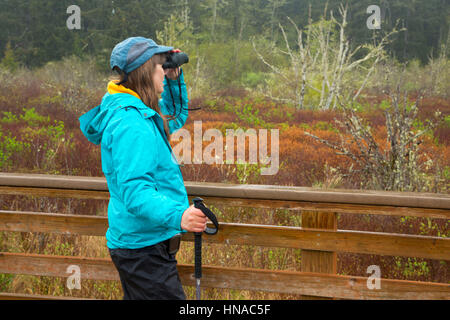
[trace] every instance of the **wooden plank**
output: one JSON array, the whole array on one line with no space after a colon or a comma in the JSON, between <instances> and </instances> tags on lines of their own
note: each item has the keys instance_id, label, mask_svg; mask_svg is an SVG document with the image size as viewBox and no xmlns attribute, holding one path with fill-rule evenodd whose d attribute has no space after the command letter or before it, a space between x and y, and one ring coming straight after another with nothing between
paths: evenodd
<instances>
[{"instance_id":1,"label":"wooden plank","mask_svg":"<svg viewBox=\"0 0 450 320\"><path fill-rule=\"evenodd\" d=\"M302 250L302 271L309 272L318 272L323 273L336 274L337 270L336 253L331 250L324 251L312 250ZM311 229L317 230L317 229L329 231L337 231L337 221L336 214L327 212L310 212L304 211L302 214L302 228L306 230Z\"/></svg>"},{"instance_id":2,"label":"wooden plank","mask_svg":"<svg viewBox=\"0 0 450 320\"><path fill-rule=\"evenodd\" d=\"M326 190L306 187L239 184L196 182L186 181L185 185L189 195L194 196L236 198L278 200L301 201L328 203L339 203L373 205L383 205L424 208L450 209L450 195L443 194L404 192L380 191L333 189ZM106 179L99 177L87 177L51 175L0 173L0 186L19 187L37 187L57 189L73 189L103 191L107 191Z\"/></svg>"},{"instance_id":3,"label":"wooden plank","mask_svg":"<svg viewBox=\"0 0 450 320\"><path fill-rule=\"evenodd\" d=\"M422 300L431 299L448 300L450 296L450 286L446 284L385 279L380 280L380 289L369 290L367 286L367 278L350 276L330 275L318 273L283 271L275 271L252 269L224 268L208 266L203 269L202 286L248 290L253 290L323 297L331 297L343 299L401 299ZM192 274L192 266L180 265L178 268L183 284L192 286L196 284Z\"/></svg>"},{"instance_id":4,"label":"wooden plank","mask_svg":"<svg viewBox=\"0 0 450 320\"><path fill-rule=\"evenodd\" d=\"M63 296L38 295L25 294L15 293L4 293L0 292L0 300L99 300L97 299L91 299L75 297Z\"/></svg>"},{"instance_id":5,"label":"wooden plank","mask_svg":"<svg viewBox=\"0 0 450 320\"><path fill-rule=\"evenodd\" d=\"M400 299L423 300L429 299L450 300L450 285L424 282L384 279L380 280L380 289L368 290L366 277L331 275L318 273L283 271L275 271L252 269L224 268L208 266L203 269L202 286L248 290L254 290L324 297L332 297L342 299ZM178 268L183 284L192 286L196 283L192 274L193 266L180 265Z\"/></svg>"},{"instance_id":6,"label":"wooden plank","mask_svg":"<svg viewBox=\"0 0 450 320\"><path fill-rule=\"evenodd\" d=\"M326 250L328 251L307 250L303 249L301 252L301 270L304 272L312 272L330 274L337 274L337 257L336 252ZM302 227L306 229L310 228L326 230L337 231L337 217L335 213L331 212L302 211ZM308 296L302 296L302 299L311 299L314 297Z\"/></svg>"},{"instance_id":7,"label":"wooden plank","mask_svg":"<svg viewBox=\"0 0 450 320\"><path fill-rule=\"evenodd\" d=\"M108 191L107 183L105 177L93 177L81 176L63 175L41 174L4 173L0 172L0 185L3 186L28 187L51 188L62 189L74 189L98 191Z\"/></svg>"},{"instance_id":8,"label":"wooden plank","mask_svg":"<svg viewBox=\"0 0 450 320\"><path fill-rule=\"evenodd\" d=\"M12 211L0 210L0 230L5 231L32 232L39 232L63 234L74 234L96 236L104 236L108 227L108 221L106 217L97 216L77 215L32 212L20 211Z\"/></svg>"},{"instance_id":9,"label":"wooden plank","mask_svg":"<svg viewBox=\"0 0 450 320\"><path fill-rule=\"evenodd\" d=\"M93 191L87 190L65 189L45 188L27 187L16 187L0 186L0 195L22 195L26 196L47 197L67 198L82 199L109 200L110 196L108 191Z\"/></svg>"},{"instance_id":10,"label":"wooden plank","mask_svg":"<svg viewBox=\"0 0 450 320\"><path fill-rule=\"evenodd\" d=\"M291 227L226 223L221 223L219 232L213 236L203 236L203 242L234 245L251 245L269 247L297 248L311 250L343 252L414 257L444 260L450 260L450 239L437 237L382 233L341 230L319 230ZM39 232L46 232L100 236L104 236L107 229L107 217L26 212L0 211L0 231ZM186 233L182 235L184 241L193 241L193 233Z\"/></svg>"},{"instance_id":11,"label":"wooden plank","mask_svg":"<svg viewBox=\"0 0 450 320\"><path fill-rule=\"evenodd\" d=\"M359 204L368 205L383 205L424 208L450 209L450 195L445 194L402 192L362 190L334 189L322 189L306 187L290 186L264 185L238 184L215 183L201 182L184 182L189 195L194 196L208 197L208 196L232 198L260 199L275 200L304 201L314 202L337 203Z\"/></svg>"},{"instance_id":12,"label":"wooden plank","mask_svg":"<svg viewBox=\"0 0 450 320\"><path fill-rule=\"evenodd\" d=\"M233 198L207 197L202 196L206 204L210 203L229 206L258 208L267 209L277 209L300 210L343 213L383 215L406 216L422 217L431 218L450 219L450 210L444 209L401 207L376 205L376 206L356 204L328 203L300 201L255 199ZM83 199L108 200L110 197L109 192L84 190L68 189L16 187L10 187L0 186L0 195L18 195L44 197L49 197ZM188 196L190 202L197 196Z\"/></svg>"},{"instance_id":13,"label":"wooden plank","mask_svg":"<svg viewBox=\"0 0 450 320\"><path fill-rule=\"evenodd\" d=\"M228 268L212 266L203 266L202 287L249 290L341 298L346 299L433 299L448 300L450 296L450 285L437 283L384 279L380 280L380 289L369 290L367 286L367 278L363 277L334 275L305 272L281 271L241 268ZM66 270L69 265L77 265L81 268L81 279L106 280L118 280L118 275L110 259L69 257L12 253L0 253L0 273L28 274L43 276L68 277ZM194 286L195 282L193 265L185 265L179 264L178 268L183 285Z\"/></svg>"},{"instance_id":14,"label":"wooden plank","mask_svg":"<svg viewBox=\"0 0 450 320\"><path fill-rule=\"evenodd\" d=\"M0 273L22 274L57 277L67 277L73 274L73 271L67 272L68 266L75 265L80 267L80 279L105 280L119 280L118 274L110 258L95 258L81 257L59 256L17 253L10 253L0 252Z\"/></svg>"},{"instance_id":15,"label":"wooden plank","mask_svg":"<svg viewBox=\"0 0 450 320\"><path fill-rule=\"evenodd\" d=\"M221 223L219 232L213 236L204 236L202 241L212 243L221 243L233 245L253 245L267 247L297 248L311 250L357 253L383 255L425 258L443 260L450 260L450 239L437 237L397 234L343 230L334 231L306 229L295 227L285 227L241 224ZM193 241L193 235L189 233L183 235L183 240Z\"/></svg>"},{"instance_id":16,"label":"wooden plank","mask_svg":"<svg viewBox=\"0 0 450 320\"><path fill-rule=\"evenodd\" d=\"M327 203L303 201L291 201L255 199L233 198L208 197L202 196L206 205L210 204L240 207L246 207L266 209L285 209L295 211L300 210L326 212L341 213L364 214L398 216L407 216L444 219L450 219L450 210L446 209L421 208L403 207L380 205L367 205L357 204L335 203ZM190 203L197 196L188 196Z\"/></svg>"}]
</instances>

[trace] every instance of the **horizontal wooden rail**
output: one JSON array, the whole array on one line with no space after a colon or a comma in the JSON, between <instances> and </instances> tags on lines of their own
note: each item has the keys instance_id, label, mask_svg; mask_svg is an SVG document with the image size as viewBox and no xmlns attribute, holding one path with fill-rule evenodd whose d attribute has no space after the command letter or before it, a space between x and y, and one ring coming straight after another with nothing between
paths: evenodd
<instances>
[{"instance_id":1,"label":"horizontal wooden rail","mask_svg":"<svg viewBox=\"0 0 450 320\"><path fill-rule=\"evenodd\" d=\"M207 287L262 291L313 296L333 297L347 299L450 299L450 285L437 283L383 279L380 282L380 289L369 289L367 285L367 278L363 277L335 275L305 272L285 271L277 271L242 268L229 268L210 266L203 266L202 286ZM117 272L109 258L86 258L30 254L14 253L0 253L0 273L9 273L58 277L68 277L67 268L71 265L76 265L80 267L80 279L105 280L119 280ZM178 264L178 268L182 284L190 286L195 285L193 265Z\"/></svg>"},{"instance_id":2,"label":"horizontal wooden rail","mask_svg":"<svg viewBox=\"0 0 450 320\"><path fill-rule=\"evenodd\" d=\"M4 293L0 292L0 300L97 300L95 299L91 299L75 297L65 296L61 296L39 295L28 294L10 293Z\"/></svg>"},{"instance_id":3,"label":"horizontal wooden rail","mask_svg":"<svg viewBox=\"0 0 450 320\"><path fill-rule=\"evenodd\" d=\"M382 205L373 205L330 203L300 201L252 199L236 198L226 198L202 196L207 204L232 206L271 209L301 210L327 212L365 214L399 216L407 216L433 218L450 219L450 210L446 209L426 208L401 207ZM75 189L28 188L24 187L8 187L0 186L0 194L7 195L23 195L28 196L51 197L82 199L109 200L109 192L105 191L94 191ZM190 204L195 196L189 196Z\"/></svg>"},{"instance_id":4,"label":"horizontal wooden rail","mask_svg":"<svg viewBox=\"0 0 450 320\"><path fill-rule=\"evenodd\" d=\"M341 230L333 231L308 229L296 227L289 227L245 224L222 223L218 235L203 237L205 242L235 245L252 245L270 247L298 248L302 249L398 256L450 260L450 239L437 237L353 231ZM7 211L0 211L0 231L41 232L103 236L106 232L108 226L107 217L42 213ZM193 241L192 233L186 233L182 240Z\"/></svg>"},{"instance_id":5,"label":"horizontal wooden rail","mask_svg":"<svg viewBox=\"0 0 450 320\"><path fill-rule=\"evenodd\" d=\"M63 234L72 234L96 236L104 236L108 227L108 221L106 217L81 215L58 214L50 213L42 213L19 211L8 211L0 210L0 231L38 232L43 232Z\"/></svg>"},{"instance_id":6,"label":"horizontal wooden rail","mask_svg":"<svg viewBox=\"0 0 450 320\"><path fill-rule=\"evenodd\" d=\"M206 203L225 205L227 206L246 207L266 209L278 209L327 212L338 213L368 214L377 215L402 216L407 216L433 218L450 219L450 210L446 209L425 208L403 207L384 205L368 205L360 204L338 203L331 203L304 201L271 200L257 199L231 198L222 198L218 197L202 196ZM188 196L190 200L197 196Z\"/></svg>"},{"instance_id":7,"label":"horizontal wooden rail","mask_svg":"<svg viewBox=\"0 0 450 320\"><path fill-rule=\"evenodd\" d=\"M290 201L301 201L325 203L339 203L369 205L375 205L443 209L450 209L450 196L445 194L402 192L335 189L327 190L305 187L290 186L256 185L198 182L184 182L189 196L197 196L227 198L238 198L275 201L279 200ZM105 178L97 177L87 177L56 175L26 174L0 173L0 187L15 187L86 190L107 192L108 190Z\"/></svg>"},{"instance_id":8,"label":"horizontal wooden rail","mask_svg":"<svg viewBox=\"0 0 450 320\"><path fill-rule=\"evenodd\" d=\"M422 217L431 218L450 219L450 210L446 209L426 208L400 207L384 205L374 205L329 203L302 201L274 200L234 198L226 198L202 196L206 204L216 204L229 206L271 209L304 210L312 211L345 213L364 214L381 215ZM95 191L76 189L58 189L31 187L10 187L0 186L0 194L7 195L23 195L28 196L51 197L82 199L109 200L109 192L105 191ZM190 203L197 196L189 196Z\"/></svg>"},{"instance_id":9,"label":"horizontal wooden rail","mask_svg":"<svg viewBox=\"0 0 450 320\"><path fill-rule=\"evenodd\" d=\"M0 186L0 195L22 195L26 196L47 197L67 198L80 199L108 200L110 196L108 191L96 191L73 189L53 189L49 188L27 187L10 187Z\"/></svg>"},{"instance_id":10,"label":"horizontal wooden rail","mask_svg":"<svg viewBox=\"0 0 450 320\"><path fill-rule=\"evenodd\" d=\"M271 247L296 248L310 250L356 253L382 255L412 257L446 260L450 260L450 239L435 237L369 232L341 230L334 231L300 228L242 224L221 224L221 232L213 237L203 237L205 242L225 244L246 245L251 245ZM189 233L184 236L183 240L194 240L193 234Z\"/></svg>"}]
</instances>

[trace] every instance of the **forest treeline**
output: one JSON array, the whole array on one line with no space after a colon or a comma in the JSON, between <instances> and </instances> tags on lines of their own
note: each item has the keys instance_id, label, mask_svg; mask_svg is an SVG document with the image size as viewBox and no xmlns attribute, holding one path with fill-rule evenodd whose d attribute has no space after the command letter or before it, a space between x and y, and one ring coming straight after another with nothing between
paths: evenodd
<instances>
[{"instance_id":1,"label":"forest treeline","mask_svg":"<svg viewBox=\"0 0 450 320\"><path fill-rule=\"evenodd\" d=\"M251 51L245 43L256 36L264 38L268 41L282 45L283 39L279 26L289 26L288 16L300 29L308 25L309 8L311 4L311 19L316 20L322 16L327 4L327 12L333 11L337 13L338 5L347 1L337 0L158 0L8 0L0 0L0 57L6 56L5 52L9 49L9 56L13 55L17 63L30 68L42 66L49 61L59 60L66 56L74 55L78 56L89 55L97 58L100 68L107 68L107 60L113 46L126 37L140 35L156 39L158 31L163 30L168 21L175 17L181 25L177 30L179 39L190 42L191 46L207 44L217 51L223 51L224 60L231 64L242 55L249 54L240 52L230 56L226 51L236 46L242 50ZM393 29L396 24L405 30L396 34L387 48L391 54L400 61L418 59L425 64L430 55L437 55L440 45L446 41L449 27L448 0L383 0L379 1L367 0L349 0L347 35L354 47L371 41L374 35L379 37ZM371 30L366 27L366 22L370 15L367 11L368 6L376 4L381 8L381 30ZM69 30L66 23L70 15L66 9L72 5L77 5L81 10L81 30ZM287 30L288 37L295 38L295 30ZM251 58L245 62L251 63Z\"/></svg>"}]
</instances>

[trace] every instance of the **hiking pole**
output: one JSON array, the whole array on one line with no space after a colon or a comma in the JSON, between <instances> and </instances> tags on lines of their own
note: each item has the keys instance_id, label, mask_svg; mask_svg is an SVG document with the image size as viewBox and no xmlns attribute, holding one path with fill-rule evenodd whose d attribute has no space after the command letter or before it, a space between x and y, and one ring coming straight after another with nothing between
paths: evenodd
<instances>
[{"instance_id":1,"label":"hiking pole","mask_svg":"<svg viewBox=\"0 0 450 320\"><path fill-rule=\"evenodd\" d=\"M200 301L201 297L200 280L202 276L202 232L195 232L195 267L196 289L196 299ZM206 207L203 203L203 198L197 197L193 199L194 207L200 209L205 215L207 217L213 222L215 228L211 228L207 227L204 231L207 235L215 235L218 231L219 225L216 217L212 211Z\"/></svg>"}]
</instances>

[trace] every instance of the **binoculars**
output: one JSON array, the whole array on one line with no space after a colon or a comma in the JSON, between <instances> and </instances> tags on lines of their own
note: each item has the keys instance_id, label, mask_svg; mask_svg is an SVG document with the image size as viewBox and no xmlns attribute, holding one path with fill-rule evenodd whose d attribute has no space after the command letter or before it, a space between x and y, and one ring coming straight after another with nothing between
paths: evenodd
<instances>
[{"instance_id":1,"label":"binoculars","mask_svg":"<svg viewBox=\"0 0 450 320\"><path fill-rule=\"evenodd\" d=\"M162 65L163 69L167 69L180 67L182 64L187 63L189 62L189 58L187 54L183 52L170 52L165 63Z\"/></svg>"}]
</instances>

